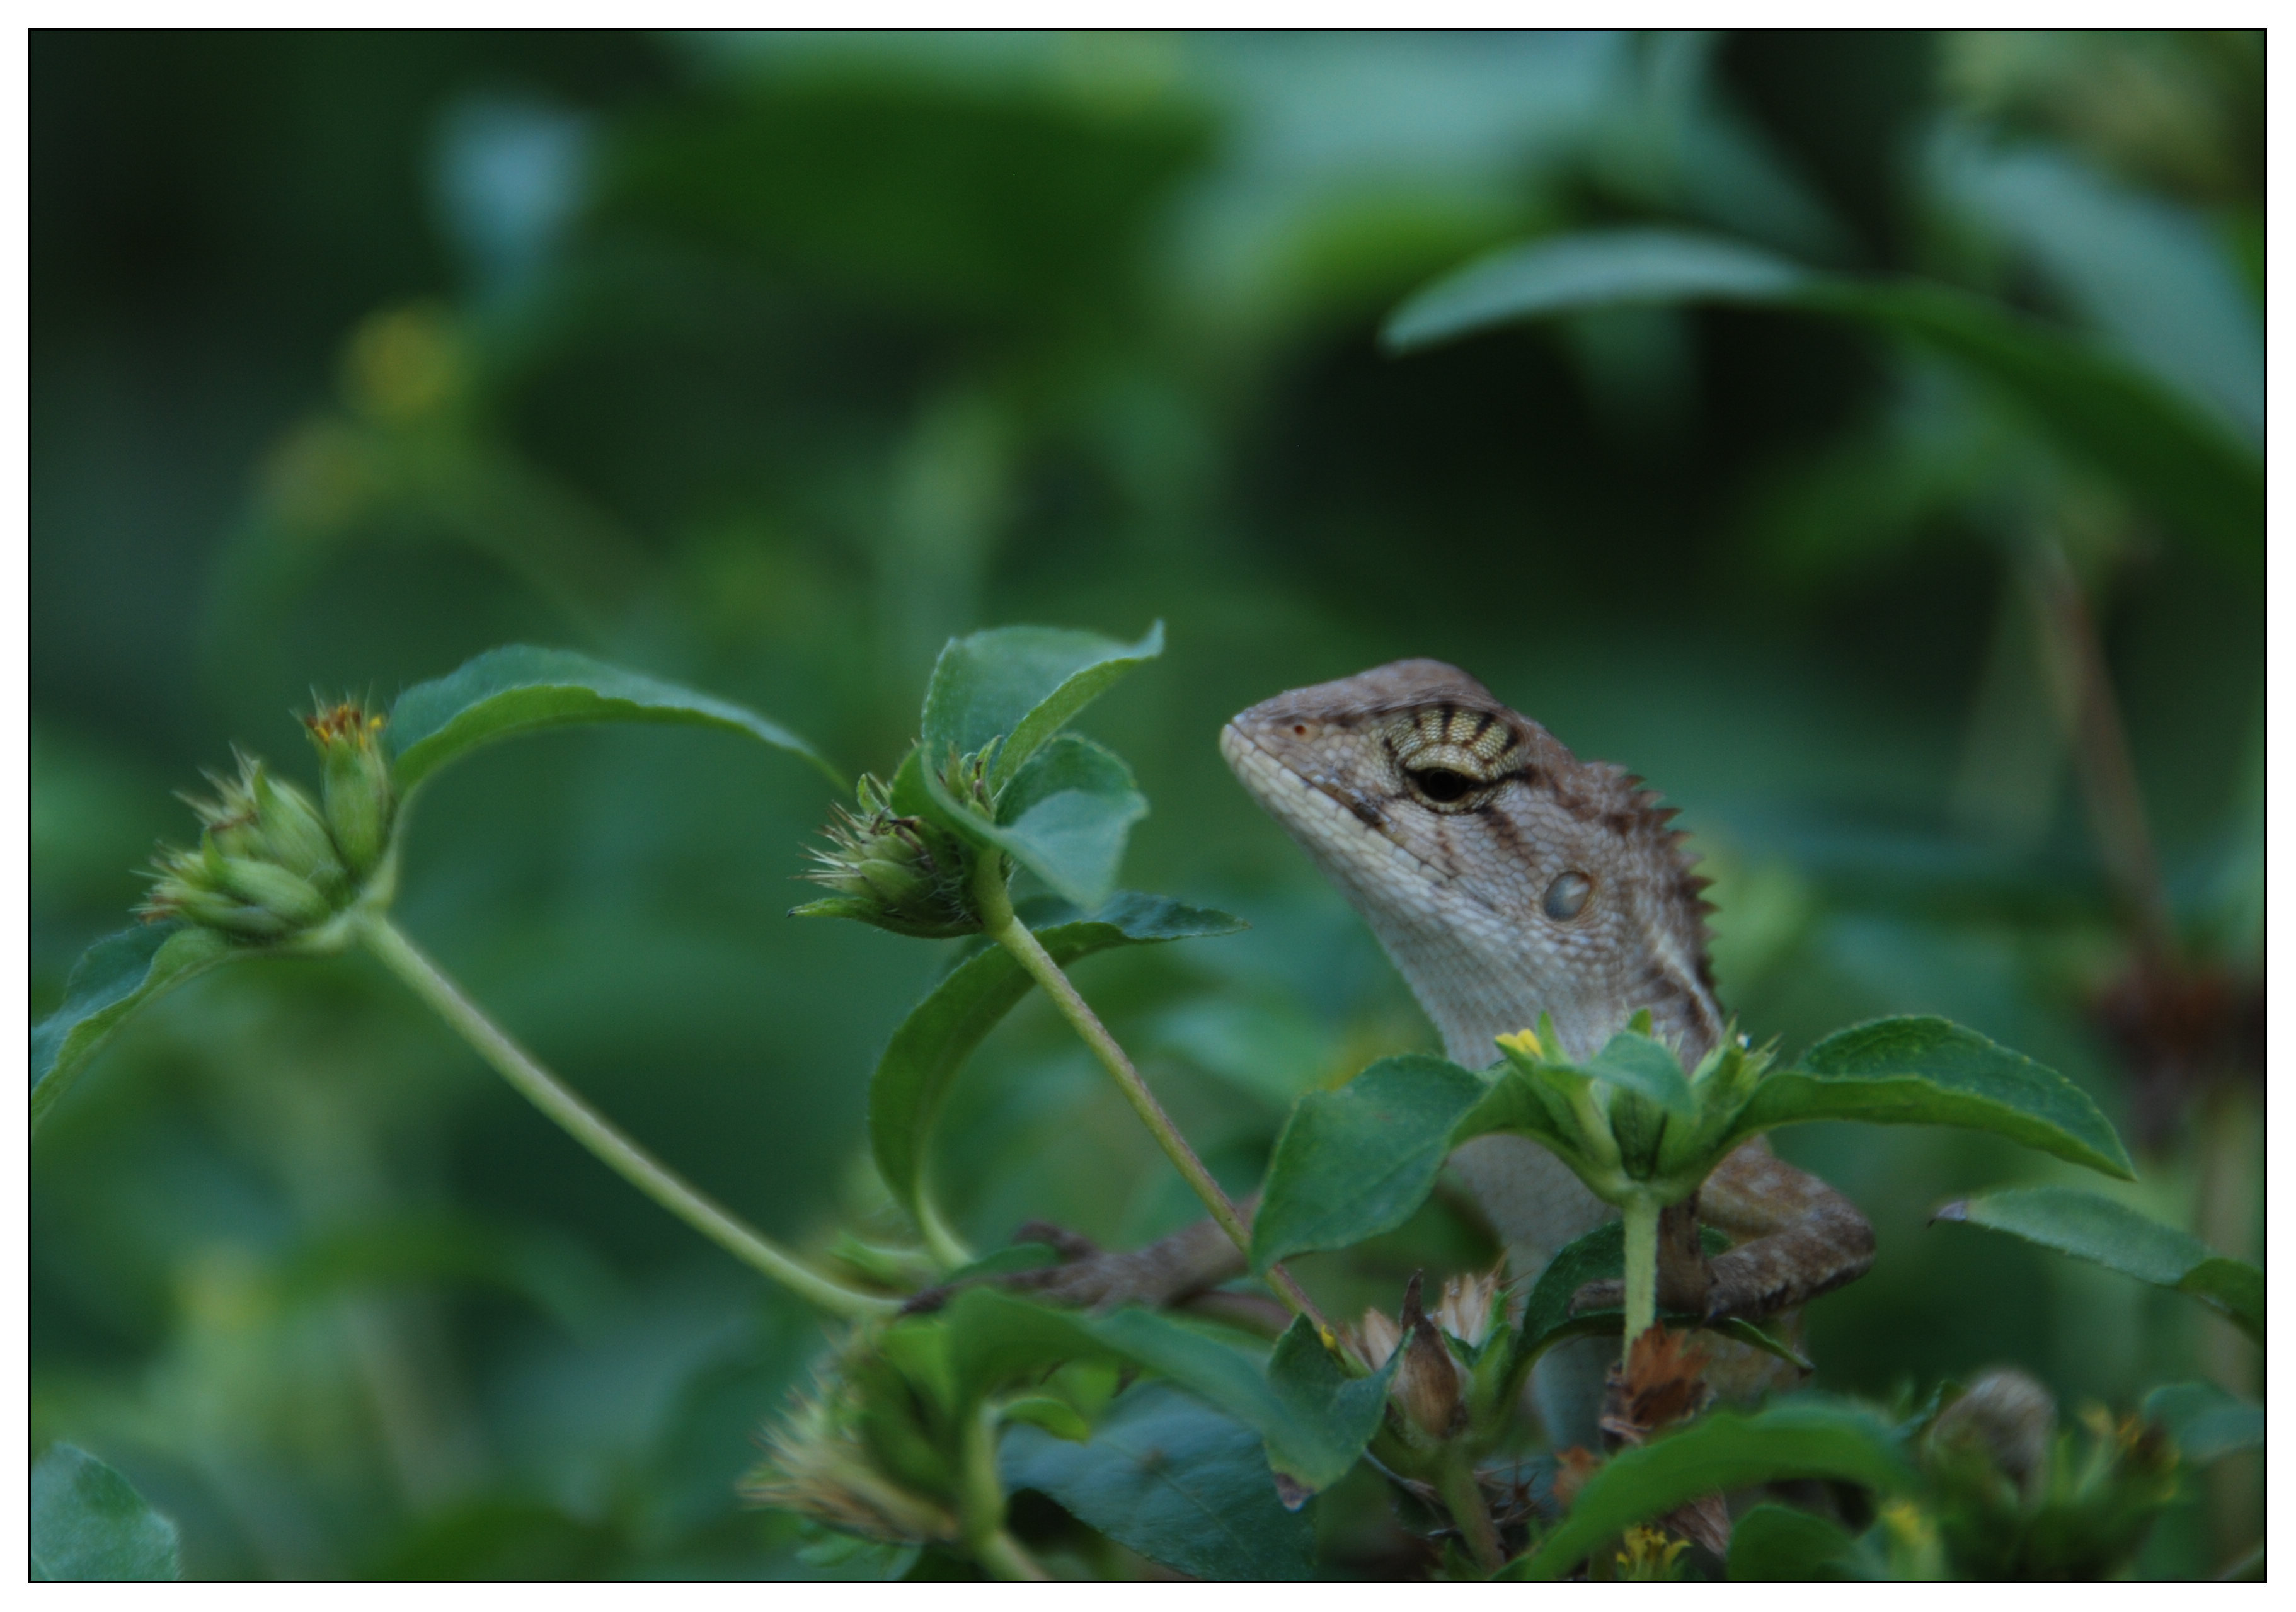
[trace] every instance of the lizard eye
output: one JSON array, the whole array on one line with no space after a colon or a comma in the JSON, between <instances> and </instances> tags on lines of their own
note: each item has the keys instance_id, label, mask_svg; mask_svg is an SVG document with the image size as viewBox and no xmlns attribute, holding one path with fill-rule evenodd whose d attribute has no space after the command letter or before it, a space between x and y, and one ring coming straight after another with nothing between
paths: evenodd
<instances>
[{"instance_id":1,"label":"lizard eye","mask_svg":"<svg viewBox=\"0 0 2296 1612\"><path fill-rule=\"evenodd\" d=\"M1577 917L1585 908L1593 890L1593 880L1582 871L1570 871L1558 875L1550 884L1545 893L1542 904L1546 915L1555 922L1567 921Z\"/></svg>"},{"instance_id":2,"label":"lizard eye","mask_svg":"<svg viewBox=\"0 0 2296 1612\"><path fill-rule=\"evenodd\" d=\"M1432 767L1412 772L1409 777L1417 790L1431 801L1439 804L1451 804L1461 800L1480 786L1480 781L1462 773L1447 768Z\"/></svg>"}]
</instances>

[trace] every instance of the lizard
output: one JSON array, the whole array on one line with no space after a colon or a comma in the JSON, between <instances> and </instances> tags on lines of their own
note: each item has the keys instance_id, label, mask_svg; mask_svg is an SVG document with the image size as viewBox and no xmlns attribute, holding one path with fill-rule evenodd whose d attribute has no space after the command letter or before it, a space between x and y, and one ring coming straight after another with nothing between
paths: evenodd
<instances>
[{"instance_id":1,"label":"lizard","mask_svg":"<svg viewBox=\"0 0 2296 1612\"><path fill-rule=\"evenodd\" d=\"M1233 717L1219 736L1223 755L1245 790L1283 827L1367 923L1440 1035L1447 1059L1473 1069L1493 1061L1495 1037L1551 1018L1567 1055L1588 1058L1640 1010L1691 1068L1728 1033L1707 958L1705 881L1655 792L1618 766L1579 759L1540 724L1508 708L1470 675L1439 660L1407 659L1267 700ZM1665 1307L1755 1320L1786 1311L1865 1273L1875 1247L1867 1220L1832 1186L1776 1158L1759 1137L1730 1154L1666 1227L1660 1299ZM1493 1134L1459 1147L1447 1166L1475 1199L1518 1272L1537 1272L1562 1247L1613 1214L1553 1155L1526 1138ZM1070 1304L1177 1303L1242 1272L1243 1256L1208 1220L1138 1251L1104 1254L1072 1239L1058 1240L1070 1263L1029 1274L1029 1284ZM1582 1424L1600 1385L1594 1356L1572 1363L1564 1350L1543 1374L1538 1395L1550 1424ZM1710 1261L1697 1250L1700 1220L1737 1240ZM1576 1296L1580 1309L1617 1302L1616 1284L1591 1283Z\"/></svg>"}]
</instances>

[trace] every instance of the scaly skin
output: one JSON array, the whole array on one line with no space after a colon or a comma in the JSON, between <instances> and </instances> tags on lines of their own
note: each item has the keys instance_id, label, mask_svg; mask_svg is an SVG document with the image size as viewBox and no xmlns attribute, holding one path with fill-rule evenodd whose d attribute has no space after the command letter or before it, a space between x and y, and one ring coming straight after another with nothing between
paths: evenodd
<instances>
[{"instance_id":1,"label":"scaly skin","mask_svg":"<svg viewBox=\"0 0 2296 1612\"><path fill-rule=\"evenodd\" d=\"M1494 1038L1551 1016L1568 1054L1590 1057L1640 1009L1691 1065L1725 1033L1707 960L1702 880L1652 792L1614 765L1580 761L1538 724L1506 708L1471 676L1439 662L1415 659L1275 697L1237 716L1221 733L1222 752L1246 789L1292 836L1369 924L1436 1027L1453 1061L1478 1069L1495 1060ZM1772 1315L1862 1274L1873 1259L1872 1230L1854 1207L1823 1182L1785 1165L1757 1141L1739 1150L1711 1174L1695 1201L1698 1217L1743 1240L1699 1271L1696 1261L1669 1260L1669 1305L1691 1301L1711 1317ZM1513 1270L1526 1274L1612 1213L1552 1155L1524 1138L1493 1135L1467 1143L1450 1160L1506 1246ZM1153 1248L1037 1272L1037 1287L1074 1303L1173 1302L1240 1272L1232 1247L1190 1229ZM1617 1298L1597 1283L1579 1295L1581 1307Z\"/></svg>"}]
</instances>

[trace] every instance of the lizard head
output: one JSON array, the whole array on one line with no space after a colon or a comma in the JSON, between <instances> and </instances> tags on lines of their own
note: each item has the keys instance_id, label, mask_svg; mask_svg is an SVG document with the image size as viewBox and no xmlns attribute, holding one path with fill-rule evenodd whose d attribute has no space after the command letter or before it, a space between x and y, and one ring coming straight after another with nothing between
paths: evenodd
<instances>
[{"instance_id":1,"label":"lizard head","mask_svg":"<svg viewBox=\"0 0 2296 1612\"><path fill-rule=\"evenodd\" d=\"M1273 698L1236 716L1222 732L1222 751L1247 790L1293 836L1370 924L1444 1035L1451 1057L1476 1068L1492 1060L1491 1036L1529 1026L1549 1011L1570 1051L1587 1055L1639 1009L1649 1008L1659 1032L1695 1059L1722 1030L1705 960L1702 886L1652 794L1616 766L1580 761L1540 724L1507 708L1473 678L1442 662L1413 659Z\"/></svg>"}]
</instances>

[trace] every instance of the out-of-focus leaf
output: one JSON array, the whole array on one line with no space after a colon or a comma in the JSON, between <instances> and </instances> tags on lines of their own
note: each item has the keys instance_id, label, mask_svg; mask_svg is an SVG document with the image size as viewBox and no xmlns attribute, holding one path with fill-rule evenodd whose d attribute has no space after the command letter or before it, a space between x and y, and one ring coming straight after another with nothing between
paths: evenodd
<instances>
[{"instance_id":1,"label":"out-of-focus leaf","mask_svg":"<svg viewBox=\"0 0 2296 1612\"><path fill-rule=\"evenodd\" d=\"M1071 1444L1081 1444L1091 1437L1094 1430L1074 1408L1064 1401L1050 1395L1030 1395L1007 1402L999 1412L1003 1422L1040 1432L1057 1440Z\"/></svg>"},{"instance_id":2,"label":"out-of-focus leaf","mask_svg":"<svg viewBox=\"0 0 2296 1612\"><path fill-rule=\"evenodd\" d=\"M1000 1475L1008 1488L1034 1488L1052 1497L1081 1520L1136 1552L1201 1579L1267 1581L1306 1579L1312 1573L1314 1534L1307 1514L1287 1510L1278 1499L1259 1436L1253 1429L1162 1382L1139 1383L1116 1401L1086 1444L1066 1443L1032 1427L1016 1427L1007 1433L999 1452Z\"/></svg>"},{"instance_id":3,"label":"out-of-focus leaf","mask_svg":"<svg viewBox=\"0 0 2296 1612\"><path fill-rule=\"evenodd\" d=\"M627 1547L613 1528L579 1518L546 1502L489 1493L434 1511L394 1541L385 1553L365 1564L360 1577L397 1582L591 1580L613 1575Z\"/></svg>"},{"instance_id":4,"label":"out-of-focus leaf","mask_svg":"<svg viewBox=\"0 0 2296 1612\"><path fill-rule=\"evenodd\" d=\"M1933 165L1948 193L2038 266L2071 305L2157 374L2235 422L2250 440L2261 441L2264 423L2265 345L2261 317L2224 241L2199 217L2165 199L2122 189L2066 151L2035 146L1994 151L1968 138L1941 142Z\"/></svg>"},{"instance_id":5,"label":"out-of-focus leaf","mask_svg":"<svg viewBox=\"0 0 2296 1612\"><path fill-rule=\"evenodd\" d=\"M395 703L384 734L393 755L393 780L402 793L410 792L441 766L481 746L515 734L588 723L625 722L701 724L740 732L803 757L841 790L846 783L835 768L808 742L781 724L731 702L565 650L514 645L487 651L443 677L409 688Z\"/></svg>"},{"instance_id":6,"label":"out-of-focus leaf","mask_svg":"<svg viewBox=\"0 0 2296 1612\"><path fill-rule=\"evenodd\" d=\"M1136 788L1129 768L1113 753L1076 734L1060 734L1039 750L1004 790L993 823L959 807L931 771L924 775L946 821L968 838L1011 855L1062 896L1086 909L1106 899L1115 882L1131 826L1148 812L1148 803Z\"/></svg>"},{"instance_id":7,"label":"out-of-focus leaf","mask_svg":"<svg viewBox=\"0 0 2296 1612\"><path fill-rule=\"evenodd\" d=\"M1774 306L1841 318L1911 340L1949 359L2020 403L2056 440L2132 490L2164 519L2248 569L2261 562L2265 486L2261 458L2216 421L2123 359L2087 340L2036 323L2000 306L1939 283L1857 279L1818 273L1739 243L1673 230L1630 229L1581 233L1502 250L1419 290L1391 315L1382 335L1390 348L1404 352L1508 323L1602 307L1693 300Z\"/></svg>"},{"instance_id":8,"label":"out-of-focus leaf","mask_svg":"<svg viewBox=\"0 0 2296 1612\"><path fill-rule=\"evenodd\" d=\"M1874 1578L1858 1558L1857 1542L1841 1525L1829 1518L1783 1504L1765 1503L1755 1506L1732 1526L1726 1567L1727 1577L1734 1582L1853 1582Z\"/></svg>"},{"instance_id":9,"label":"out-of-focus leaf","mask_svg":"<svg viewBox=\"0 0 2296 1612\"><path fill-rule=\"evenodd\" d=\"M1453 1132L1488 1090L1481 1078L1439 1058L1417 1054L1380 1060L1340 1090L1303 1094L1279 1138L1269 1166L1265 1196L1253 1221L1252 1267L1259 1272L1296 1253L1347 1247L1399 1226L1423 1203L1453 1143Z\"/></svg>"},{"instance_id":10,"label":"out-of-focus leaf","mask_svg":"<svg viewBox=\"0 0 2296 1612\"><path fill-rule=\"evenodd\" d=\"M1197 998L1158 1017L1152 1032L1158 1044L1201 1069L1286 1111L1332 1062L1340 1045L1335 1034L1294 1002L1248 1001L1225 994Z\"/></svg>"},{"instance_id":11,"label":"out-of-focus leaf","mask_svg":"<svg viewBox=\"0 0 2296 1612\"><path fill-rule=\"evenodd\" d=\"M970 958L943 980L898 1028L872 1076L868 1102L873 1157L894 1199L922 1222L930 1217L925 1176L928 1138L948 1084L981 1040L1030 987L1028 977L1003 948L992 948ZM1234 933L1244 926L1231 915L1128 892L1113 898L1091 918L1055 923L1034 931L1051 956L1063 966L1090 953L1117 945L1154 943Z\"/></svg>"},{"instance_id":12,"label":"out-of-focus leaf","mask_svg":"<svg viewBox=\"0 0 2296 1612\"><path fill-rule=\"evenodd\" d=\"M1304 1322L1296 1322L1267 1358L1158 1312L1130 1306L1104 1314L1051 1309L992 1289L976 1288L963 1293L946 1308L959 1395L973 1395L1066 1362L1110 1355L1159 1373L1254 1430L1265 1444L1269 1465L1299 1500L1346 1475L1374 1428L1398 1354L1374 1377L1348 1380Z\"/></svg>"},{"instance_id":13,"label":"out-of-focus leaf","mask_svg":"<svg viewBox=\"0 0 2296 1612\"><path fill-rule=\"evenodd\" d=\"M1600 1468L1579 1492L1565 1521L1531 1553L1510 1565L1500 1576L1535 1580L1556 1579L1621 1530L1699 1497L1772 1481L1820 1477L1897 1493L1916 1481L1888 1426L1866 1410L1816 1396L1800 1396L1750 1415L1718 1410L1644 1446L1620 1451Z\"/></svg>"},{"instance_id":14,"label":"out-of-focus leaf","mask_svg":"<svg viewBox=\"0 0 2296 1612\"><path fill-rule=\"evenodd\" d=\"M126 1479L104 1463L76 1446L59 1443L32 1467L30 1483L30 1572L35 1580L172 1580L181 1577L176 1525L152 1510Z\"/></svg>"},{"instance_id":15,"label":"out-of-focus leaf","mask_svg":"<svg viewBox=\"0 0 2296 1612\"><path fill-rule=\"evenodd\" d=\"M1813 1120L1846 1119L1867 1123L1943 1125L1987 1131L2111 1175L2133 1180L2133 1168L2116 1133L2085 1092L2054 1071L1948 1020L1927 1016L1882 1019L1836 1033L1809 1050L1795 1066L1762 1079L1735 1121L1724 1146L1780 1125Z\"/></svg>"},{"instance_id":16,"label":"out-of-focus leaf","mask_svg":"<svg viewBox=\"0 0 2296 1612\"><path fill-rule=\"evenodd\" d=\"M992 793L1013 777L1027 760L1087 704L1129 671L1162 652L1164 630L1158 621L1139 642L1128 645L1089 631L1027 626L994 628L950 641L933 667L920 724L927 770L940 767L951 749L970 756L1000 735L1005 739L989 777Z\"/></svg>"},{"instance_id":17,"label":"out-of-focus leaf","mask_svg":"<svg viewBox=\"0 0 2296 1612\"><path fill-rule=\"evenodd\" d=\"M2244 1449L2262 1447L2265 1436L2265 1411L2209 1382L2187 1382L2160 1386L2148 1394L2142 1407L2146 1419L2165 1428L2176 1444L2182 1461L2196 1467Z\"/></svg>"},{"instance_id":18,"label":"out-of-focus leaf","mask_svg":"<svg viewBox=\"0 0 2296 1612\"><path fill-rule=\"evenodd\" d=\"M2042 1187L2004 1191L1946 1205L1932 1219L1969 1223L2007 1233L2159 1286L2191 1295L2222 1313L2261 1345L2265 1336L2264 1272L2253 1264L2214 1254L2197 1239L2102 1196L2070 1188Z\"/></svg>"},{"instance_id":19,"label":"out-of-focus leaf","mask_svg":"<svg viewBox=\"0 0 2296 1612\"><path fill-rule=\"evenodd\" d=\"M83 954L69 978L64 1002L31 1031L29 1122L35 1127L77 1079L94 1054L127 1018L165 991L242 952L217 932L194 926L161 922L140 925L95 942Z\"/></svg>"}]
</instances>

